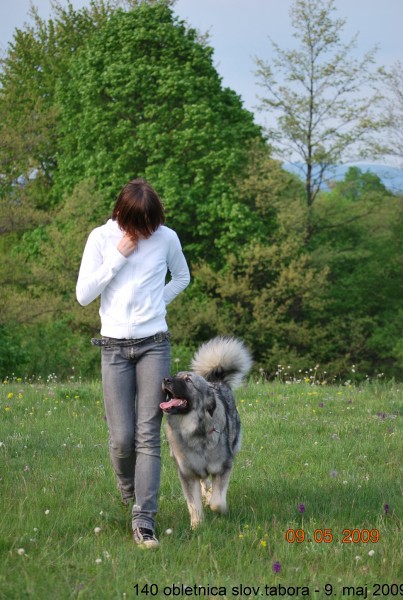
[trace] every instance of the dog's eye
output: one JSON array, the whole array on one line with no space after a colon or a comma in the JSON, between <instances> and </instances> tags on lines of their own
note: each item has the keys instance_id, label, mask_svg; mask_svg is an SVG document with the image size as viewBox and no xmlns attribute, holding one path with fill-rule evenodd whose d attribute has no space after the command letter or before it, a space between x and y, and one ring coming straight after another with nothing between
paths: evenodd
<instances>
[{"instance_id":1,"label":"dog's eye","mask_svg":"<svg viewBox=\"0 0 403 600\"><path fill-rule=\"evenodd\" d=\"M186 376L185 379L186 382L190 383L192 381L190 376Z\"/></svg>"}]
</instances>

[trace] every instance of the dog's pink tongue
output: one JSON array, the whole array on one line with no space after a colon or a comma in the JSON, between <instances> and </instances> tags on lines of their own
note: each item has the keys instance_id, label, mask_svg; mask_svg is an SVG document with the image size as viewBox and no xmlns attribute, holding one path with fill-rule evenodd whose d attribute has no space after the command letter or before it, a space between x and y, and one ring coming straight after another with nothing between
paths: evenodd
<instances>
[{"instance_id":1,"label":"dog's pink tongue","mask_svg":"<svg viewBox=\"0 0 403 600\"><path fill-rule=\"evenodd\" d=\"M160 403L160 408L163 410L167 410L173 407L182 405L183 404L183 400L175 398L174 398L170 400L169 401Z\"/></svg>"}]
</instances>

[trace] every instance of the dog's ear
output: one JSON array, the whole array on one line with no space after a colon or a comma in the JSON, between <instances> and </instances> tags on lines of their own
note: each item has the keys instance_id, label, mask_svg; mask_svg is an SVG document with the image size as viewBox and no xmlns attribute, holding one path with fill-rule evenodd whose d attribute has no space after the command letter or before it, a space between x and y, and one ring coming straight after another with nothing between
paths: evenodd
<instances>
[{"instance_id":1,"label":"dog's ear","mask_svg":"<svg viewBox=\"0 0 403 600\"><path fill-rule=\"evenodd\" d=\"M210 388L209 387L208 391L205 404L205 407L208 413L212 416L216 408L216 403L214 391Z\"/></svg>"}]
</instances>

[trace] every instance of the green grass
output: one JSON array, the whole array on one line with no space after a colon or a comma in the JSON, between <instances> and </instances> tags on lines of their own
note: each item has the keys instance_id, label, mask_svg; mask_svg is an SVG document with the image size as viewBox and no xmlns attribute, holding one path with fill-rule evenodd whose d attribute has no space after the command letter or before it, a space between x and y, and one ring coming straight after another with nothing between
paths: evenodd
<instances>
[{"instance_id":1,"label":"green grass","mask_svg":"<svg viewBox=\"0 0 403 600\"><path fill-rule=\"evenodd\" d=\"M99 383L59 383L52 381L29 383L14 381L0 386L0 467L0 598L13 599L101 599L167 597L241 598L266 597L291 586L308 588L312 598L343 597L343 586L367 586L371 598L375 583L390 586L402 580L401 531L399 517L401 510L401 438L399 408L402 404L401 385L374 383L358 387L297 384L251 384L236 391L243 427L243 447L237 459L229 490L230 513L223 517L207 511L204 524L195 532L190 530L188 513L166 442L163 436L162 480L158 520L159 550L151 551L138 550L131 538L130 513L121 505L109 463L107 435ZM379 533L379 542L341 542L344 530L359 530L354 536L367 537L366 530ZM303 530L306 539L300 543L286 541L286 531ZM334 540L328 543L318 541L324 530L330 530ZM379 597L393 597L396 588L382 588ZM189 594L180 588L181 584L191 586ZM281 597L303 597L301 592ZM274 564L281 565L276 574ZM205 586L198 591L193 585Z\"/></svg>"}]
</instances>

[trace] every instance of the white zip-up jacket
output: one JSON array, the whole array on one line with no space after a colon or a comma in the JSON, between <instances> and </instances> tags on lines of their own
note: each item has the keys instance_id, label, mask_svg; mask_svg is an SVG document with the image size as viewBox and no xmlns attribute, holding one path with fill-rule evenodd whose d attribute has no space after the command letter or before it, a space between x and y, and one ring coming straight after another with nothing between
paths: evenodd
<instances>
[{"instance_id":1,"label":"white zip-up jacket","mask_svg":"<svg viewBox=\"0 0 403 600\"><path fill-rule=\"evenodd\" d=\"M147 239L140 239L136 248L128 257L123 256L116 248L124 233L119 227L117 221L109 219L107 223L93 230L88 238L83 255L76 288L76 295L79 303L85 307L101 294L100 316L101 320L101 335L114 338L144 338L162 331L167 331L166 314L166 307L188 284L190 280L189 270L177 234L166 226L161 226ZM166 283L167 270L172 278Z\"/></svg>"}]
</instances>

